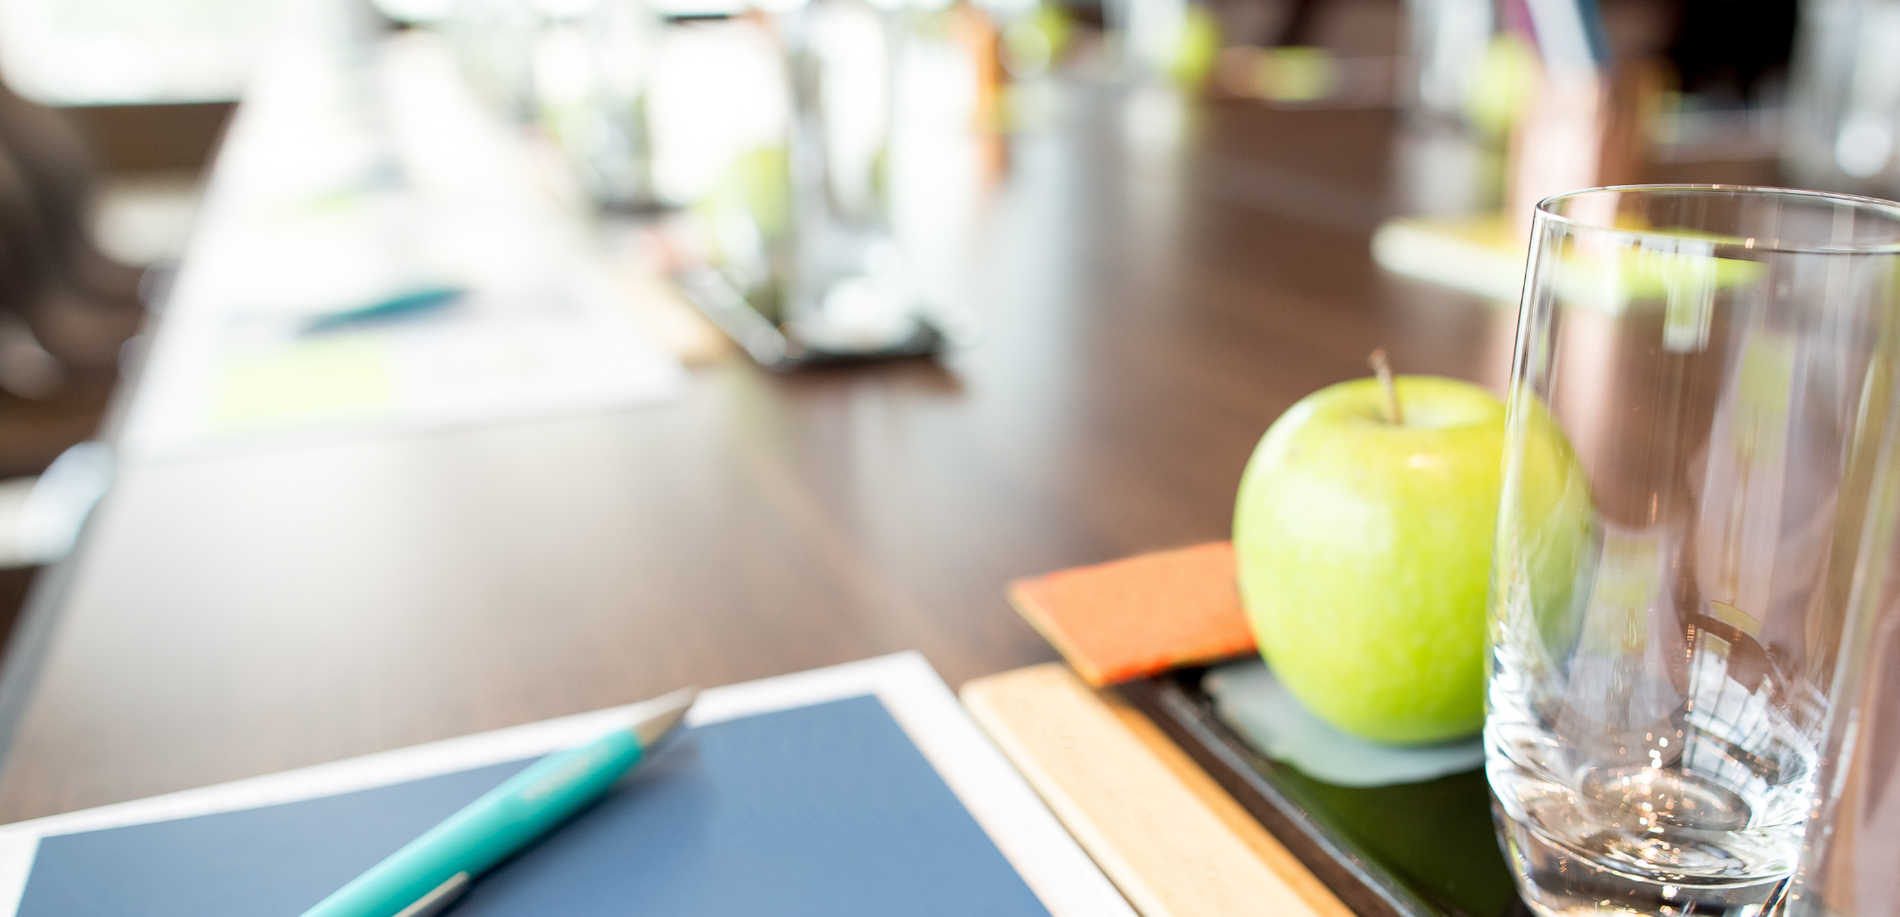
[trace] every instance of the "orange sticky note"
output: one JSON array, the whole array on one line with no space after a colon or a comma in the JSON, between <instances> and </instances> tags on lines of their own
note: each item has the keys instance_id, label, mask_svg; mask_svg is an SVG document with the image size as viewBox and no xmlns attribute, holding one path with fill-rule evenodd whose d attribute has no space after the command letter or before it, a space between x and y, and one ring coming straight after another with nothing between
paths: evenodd
<instances>
[{"instance_id":1,"label":"orange sticky note","mask_svg":"<svg viewBox=\"0 0 1900 917\"><path fill-rule=\"evenodd\" d=\"M1067 660L1089 685L1100 686L1155 674L1178 666L1199 664L1250 652L1256 646L1241 606L1235 582L1235 555L1229 541L1155 553L1013 581L1008 592L1012 604Z\"/></svg>"}]
</instances>

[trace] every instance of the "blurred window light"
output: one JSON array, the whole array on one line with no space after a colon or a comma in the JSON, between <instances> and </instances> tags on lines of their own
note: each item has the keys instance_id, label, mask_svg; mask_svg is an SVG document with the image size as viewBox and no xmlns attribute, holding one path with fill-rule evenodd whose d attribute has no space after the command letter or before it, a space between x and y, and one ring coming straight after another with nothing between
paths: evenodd
<instances>
[{"instance_id":1,"label":"blurred window light","mask_svg":"<svg viewBox=\"0 0 1900 917\"><path fill-rule=\"evenodd\" d=\"M43 103L69 105L218 101L237 99L275 20L280 0L0 0L0 73L14 90Z\"/></svg>"}]
</instances>

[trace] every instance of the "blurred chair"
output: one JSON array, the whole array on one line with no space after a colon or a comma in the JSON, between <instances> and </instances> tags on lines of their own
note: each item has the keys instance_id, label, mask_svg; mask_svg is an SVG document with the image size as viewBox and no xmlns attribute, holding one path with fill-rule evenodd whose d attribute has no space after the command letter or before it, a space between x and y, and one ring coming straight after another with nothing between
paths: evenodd
<instances>
[{"instance_id":1,"label":"blurred chair","mask_svg":"<svg viewBox=\"0 0 1900 917\"><path fill-rule=\"evenodd\" d=\"M116 263L95 248L90 233L93 175L86 145L59 113L27 101L0 85L0 390L0 479L0 536L0 644L4 641L37 567L63 556L85 515L109 478L109 459L97 442L72 448L57 462L52 457L97 429L125 342L138 331L145 314L138 295L142 271ZM65 484L84 479L84 497L73 501ZM45 470L40 477L6 478Z\"/></svg>"},{"instance_id":2,"label":"blurred chair","mask_svg":"<svg viewBox=\"0 0 1900 917\"><path fill-rule=\"evenodd\" d=\"M138 296L141 270L116 263L97 249L90 236L92 170L85 142L57 112L27 101L0 85L0 313L10 314L56 362L63 374L113 373L123 344L138 330L145 314Z\"/></svg>"}]
</instances>

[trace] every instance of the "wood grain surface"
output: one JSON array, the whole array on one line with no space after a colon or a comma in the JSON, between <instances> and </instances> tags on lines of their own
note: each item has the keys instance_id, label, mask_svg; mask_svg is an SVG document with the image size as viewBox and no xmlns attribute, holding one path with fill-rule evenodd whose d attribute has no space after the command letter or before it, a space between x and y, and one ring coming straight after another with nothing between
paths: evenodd
<instances>
[{"instance_id":1,"label":"wood grain surface","mask_svg":"<svg viewBox=\"0 0 1900 917\"><path fill-rule=\"evenodd\" d=\"M1238 474L1266 425L1305 393L1364 373L1365 354L1383 345L1401 371L1443 373L1500 385L1508 366L1513 317L1477 301L1381 275L1368 256L1368 232L1394 204L1390 112L1276 112L1245 102L1185 107L1120 89L1070 86L1055 124L1015 140L1011 170L985 200L955 295L988 323L981 343L943 358L770 375L728 353L696 367L685 399L660 408L129 467L99 513L56 601L29 695L12 686L19 711L0 789L0 821L55 813L636 700L685 684L715 685L917 647L951 683L1055 657L1002 596L1010 578L1227 537Z\"/></svg>"},{"instance_id":2,"label":"wood grain surface","mask_svg":"<svg viewBox=\"0 0 1900 917\"><path fill-rule=\"evenodd\" d=\"M1066 664L1048 663L972 680L960 692L966 706L1142 917L1236 917L1266 913L1284 917L1352 917L1353 912L1147 718L1111 695L1090 689Z\"/></svg>"}]
</instances>

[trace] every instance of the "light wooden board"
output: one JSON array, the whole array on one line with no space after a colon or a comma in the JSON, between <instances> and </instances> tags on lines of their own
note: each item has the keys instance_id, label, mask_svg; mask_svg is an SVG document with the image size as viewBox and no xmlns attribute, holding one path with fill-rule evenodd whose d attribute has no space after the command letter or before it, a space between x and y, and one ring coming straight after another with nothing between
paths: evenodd
<instances>
[{"instance_id":1,"label":"light wooden board","mask_svg":"<svg viewBox=\"0 0 1900 917\"><path fill-rule=\"evenodd\" d=\"M1223 917L1227 915L1271 915L1275 917L1353 917L1350 910L1139 712L1084 685L1066 665L1051 663L973 680L960 691L965 705L1143 917Z\"/></svg>"}]
</instances>

